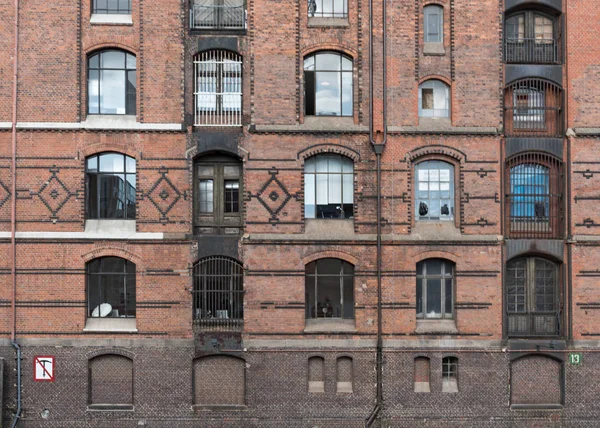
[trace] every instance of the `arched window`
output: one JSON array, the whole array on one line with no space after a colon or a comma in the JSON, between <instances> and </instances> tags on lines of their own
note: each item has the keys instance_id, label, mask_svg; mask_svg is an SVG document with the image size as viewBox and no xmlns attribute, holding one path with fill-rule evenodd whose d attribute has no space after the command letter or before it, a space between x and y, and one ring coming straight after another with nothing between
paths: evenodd
<instances>
[{"instance_id":1,"label":"arched window","mask_svg":"<svg viewBox=\"0 0 600 428\"><path fill-rule=\"evenodd\" d=\"M305 218L333 218L344 219L353 218L353 197L354 181L353 164L352 160L338 154L320 154L307 159L304 166L305 206Z\"/></svg>"},{"instance_id":2,"label":"arched window","mask_svg":"<svg viewBox=\"0 0 600 428\"><path fill-rule=\"evenodd\" d=\"M237 159L226 155L216 154L199 158L195 163L194 202L194 225L196 234L239 234L242 221L242 163Z\"/></svg>"},{"instance_id":3,"label":"arched window","mask_svg":"<svg viewBox=\"0 0 600 428\"><path fill-rule=\"evenodd\" d=\"M424 13L424 43L443 43L443 8L438 5L429 5L424 7L423 11Z\"/></svg>"},{"instance_id":4,"label":"arched window","mask_svg":"<svg viewBox=\"0 0 600 428\"><path fill-rule=\"evenodd\" d=\"M453 301L454 279L454 264L448 260L438 259L428 259L417 263L417 306L416 310L418 319L434 319L444 318L449 319L453 318Z\"/></svg>"},{"instance_id":5,"label":"arched window","mask_svg":"<svg viewBox=\"0 0 600 428\"><path fill-rule=\"evenodd\" d=\"M348 357L339 357L337 360L336 370L337 384L337 393L353 393L353 362L352 358Z\"/></svg>"},{"instance_id":6,"label":"arched window","mask_svg":"<svg viewBox=\"0 0 600 428\"><path fill-rule=\"evenodd\" d=\"M107 49L89 56L88 61L88 114L99 114L136 115L136 57L124 51L112 49Z\"/></svg>"},{"instance_id":7,"label":"arched window","mask_svg":"<svg viewBox=\"0 0 600 428\"><path fill-rule=\"evenodd\" d=\"M449 116L450 100L450 87L440 80L431 79L424 82L419 85L419 117L433 117L448 118Z\"/></svg>"},{"instance_id":8,"label":"arched window","mask_svg":"<svg viewBox=\"0 0 600 428\"><path fill-rule=\"evenodd\" d=\"M243 266L235 260L221 256L212 256L201 259L194 266L194 286L193 295L195 324L213 328L235 328L240 327L243 321Z\"/></svg>"},{"instance_id":9,"label":"arched window","mask_svg":"<svg viewBox=\"0 0 600 428\"><path fill-rule=\"evenodd\" d=\"M415 196L416 219L421 220L452 220L454 217L454 169L453 165L442 161L433 160L421 162L415 166L416 181Z\"/></svg>"},{"instance_id":10,"label":"arched window","mask_svg":"<svg viewBox=\"0 0 600 428\"><path fill-rule=\"evenodd\" d=\"M222 50L211 50L202 52L195 56L194 62L195 68L195 88L194 92L195 104L195 126L241 126L242 98L242 57L236 53Z\"/></svg>"},{"instance_id":11,"label":"arched window","mask_svg":"<svg viewBox=\"0 0 600 428\"><path fill-rule=\"evenodd\" d=\"M89 379L89 388L88 403L92 408L101 409L117 409L128 410L133 408L133 360L124 356L113 354L105 354L90 359L88 363Z\"/></svg>"},{"instance_id":12,"label":"arched window","mask_svg":"<svg viewBox=\"0 0 600 428\"><path fill-rule=\"evenodd\" d=\"M329 318L354 319L354 267L349 263L338 259L326 258L317 260L306 265L305 291L306 295L306 319Z\"/></svg>"},{"instance_id":13,"label":"arched window","mask_svg":"<svg viewBox=\"0 0 600 428\"><path fill-rule=\"evenodd\" d=\"M421 393L430 393L430 359L426 357L416 357L414 360L414 392Z\"/></svg>"},{"instance_id":14,"label":"arched window","mask_svg":"<svg viewBox=\"0 0 600 428\"><path fill-rule=\"evenodd\" d=\"M193 374L194 404L202 406L241 406L245 405L245 385L246 381L245 377L245 363L243 359L225 355L211 355L194 360L193 367Z\"/></svg>"},{"instance_id":15,"label":"arched window","mask_svg":"<svg viewBox=\"0 0 600 428\"><path fill-rule=\"evenodd\" d=\"M508 235L512 237L529 238L558 238L562 236L563 223L562 192L563 186L562 161L548 154L531 152L519 154L509 159L506 166L508 175L506 199Z\"/></svg>"},{"instance_id":16,"label":"arched window","mask_svg":"<svg viewBox=\"0 0 600 428\"><path fill-rule=\"evenodd\" d=\"M136 314L136 267L134 263L118 257L102 257L91 261L86 265L87 275L87 316L91 318L135 318Z\"/></svg>"},{"instance_id":17,"label":"arched window","mask_svg":"<svg viewBox=\"0 0 600 428\"><path fill-rule=\"evenodd\" d=\"M543 64L560 62L559 20L552 16L538 11L525 10L508 16L505 22L505 60L509 63L539 63Z\"/></svg>"},{"instance_id":18,"label":"arched window","mask_svg":"<svg viewBox=\"0 0 600 428\"><path fill-rule=\"evenodd\" d=\"M353 116L353 64L350 58L337 52L323 51L308 56L304 59L305 105L305 115L330 116Z\"/></svg>"},{"instance_id":19,"label":"arched window","mask_svg":"<svg viewBox=\"0 0 600 428\"><path fill-rule=\"evenodd\" d=\"M104 153L89 157L86 161L86 190L87 194L86 215L87 219L136 219L136 159L120 153Z\"/></svg>"},{"instance_id":20,"label":"arched window","mask_svg":"<svg viewBox=\"0 0 600 428\"><path fill-rule=\"evenodd\" d=\"M324 393L325 376L324 363L324 358L316 356L308 358L308 391L312 393Z\"/></svg>"},{"instance_id":21,"label":"arched window","mask_svg":"<svg viewBox=\"0 0 600 428\"><path fill-rule=\"evenodd\" d=\"M508 261L506 271L506 302L509 336L558 336L560 332L559 291L559 282L558 265L548 260L537 257L527 257Z\"/></svg>"},{"instance_id":22,"label":"arched window","mask_svg":"<svg viewBox=\"0 0 600 428\"><path fill-rule=\"evenodd\" d=\"M442 358L442 391L451 393L458 392L458 358L450 356Z\"/></svg>"}]
</instances>

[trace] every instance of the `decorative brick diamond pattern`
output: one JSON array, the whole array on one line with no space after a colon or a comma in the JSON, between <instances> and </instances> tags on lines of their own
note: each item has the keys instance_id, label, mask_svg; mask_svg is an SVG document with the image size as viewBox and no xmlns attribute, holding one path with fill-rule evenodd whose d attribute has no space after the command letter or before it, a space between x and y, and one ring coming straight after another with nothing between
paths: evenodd
<instances>
[{"instance_id":1,"label":"decorative brick diamond pattern","mask_svg":"<svg viewBox=\"0 0 600 428\"><path fill-rule=\"evenodd\" d=\"M0 208L2 208L3 207L5 203L9 201L11 196L11 193L8 187L1 181L0 182Z\"/></svg>"},{"instance_id":2,"label":"decorative brick diamond pattern","mask_svg":"<svg viewBox=\"0 0 600 428\"><path fill-rule=\"evenodd\" d=\"M263 205L270 215L272 220L278 220L278 216L281 211L286 205L292 197L283 183L277 178L278 171L274 169L269 171L270 177L265 183L257 194L252 196L256 197L261 204Z\"/></svg>"},{"instance_id":3,"label":"decorative brick diamond pattern","mask_svg":"<svg viewBox=\"0 0 600 428\"><path fill-rule=\"evenodd\" d=\"M210 356L194 360L194 404L201 405L245 405L245 362L238 358L227 356Z\"/></svg>"},{"instance_id":4,"label":"decorative brick diamond pattern","mask_svg":"<svg viewBox=\"0 0 600 428\"><path fill-rule=\"evenodd\" d=\"M90 373L90 404L133 404L133 362L128 358L118 355L103 355L92 359L89 363Z\"/></svg>"},{"instance_id":5,"label":"decorative brick diamond pattern","mask_svg":"<svg viewBox=\"0 0 600 428\"><path fill-rule=\"evenodd\" d=\"M49 179L42 185L36 194L50 212L52 217L56 217L62 208L75 194L71 192L58 176L59 169L54 167L50 169L51 175ZM0 190L0 199L2 194Z\"/></svg>"},{"instance_id":6,"label":"decorative brick diamond pattern","mask_svg":"<svg viewBox=\"0 0 600 428\"><path fill-rule=\"evenodd\" d=\"M167 168L162 168L159 170L160 176L153 186L145 195L160 213L160 221L168 221L168 214L178 201L181 199L182 195L178 189L167 176L168 172Z\"/></svg>"}]
</instances>

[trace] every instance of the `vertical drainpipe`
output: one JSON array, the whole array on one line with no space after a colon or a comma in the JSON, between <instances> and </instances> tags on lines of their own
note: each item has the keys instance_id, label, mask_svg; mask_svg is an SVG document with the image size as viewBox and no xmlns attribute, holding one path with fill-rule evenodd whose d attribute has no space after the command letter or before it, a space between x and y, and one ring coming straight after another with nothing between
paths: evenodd
<instances>
[{"instance_id":1,"label":"vertical drainpipe","mask_svg":"<svg viewBox=\"0 0 600 428\"><path fill-rule=\"evenodd\" d=\"M387 137L387 84L386 79L387 75L386 64L386 0L382 0L382 86L383 110L382 115L383 139L378 143L374 136L374 121L373 117L374 97L373 82L374 78L373 43L373 0L369 0L369 94L370 98L369 107L369 140L376 156L377 168L376 186L377 190L377 207L376 211L377 229L377 332L376 359L376 378L377 382L376 405L365 422L365 427L369 428L377 417L383 405L383 383L382 374L383 354L382 331L382 274L381 213L381 156L384 150Z\"/></svg>"},{"instance_id":2,"label":"vertical drainpipe","mask_svg":"<svg viewBox=\"0 0 600 428\"><path fill-rule=\"evenodd\" d=\"M17 356L17 409L10 428L15 428L20 418L22 409L21 400L21 350L16 339L16 288L17 284L16 275L16 179L16 144L17 136L16 132L17 116L17 98L18 76L18 39L19 33L18 29L19 21L19 0L14 0L14 37L13 80L12 125L12 147L11 170L11 190L12 194L11 207L11 258L12 298L11 302L12 318L11 345L15 348Z\"/></svg>"},{"instance_id":3,"label":"vertical drainpipe","mask_svg":"<svg viewBox=\"0 0 600 428\"><path fill-rule=\"evenodd\" d=\"M567 207L567 228L568 232L567 237L567 270L568 316L567 320L568 328L568 342L572 345L573 337L572 296L572 248L573 244L572 225L572 214L571 199L572 195L571 172L571 155L572 137L568 131L569 127L569 89L570 85L569 76L569 71L568 50L569 46L568 39L568 0L564 0L565 8L563 14L564 30L562 44L564 48L563 54L564 58L565 76L566 82L564 94L565 112L565 129L567 129L567 173L566 177L567 185L567 195L566 199Z\"/></svg>"}]
</instances>

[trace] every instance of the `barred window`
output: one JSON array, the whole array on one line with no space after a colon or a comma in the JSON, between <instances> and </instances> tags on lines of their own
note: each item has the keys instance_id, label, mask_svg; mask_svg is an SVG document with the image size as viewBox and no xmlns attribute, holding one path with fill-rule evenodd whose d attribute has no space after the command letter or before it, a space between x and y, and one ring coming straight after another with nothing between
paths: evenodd
<instances>
[{"instance_id":1,"label":"barred window","mask_svg":"<svg viewBox=\"0 0 600 428\"><path fill-rule=\"evenodd\" d=\"M305 218L335 218L342 219L353 218L353 202L354 176L352 160L337 154L320 154L307 159L304 166L305 206Z\"/></svg>"},{"instance_id":2,"label":"barred window","mask_svg":"<svg viewBox=\"0 0 600 428\"><path fill-rule=\"evenodd\" d=\"M429 5L424 7L424 43L439 43L443 42L443 8L438 5Z\"/></svg>"},{"instance_id":3,"label":"barred window","mask_svg":"<svg viewBox=\"0 0 600 428\"><path fill-rule=\"evenodd\" d=\"M133 407L133 361L126 357L120 355L110 354L97 356L88 361L89 378L88 399L88 403L91 408L111 410L131 410Z\"/></svg>"},{"instance_id":4,"label":"barred window","mask_svg":"<svg viewBox=\"0 0 600 428\"><path fill-rule=\"evenodd\" d=\"M194 288L193 292L194 312L194 320L197 325L215 329L240 328L243 321L243 266L235 260L222 256L211 256L202 259L194 265Z\"/></svg>"},{"instance_id":5,"label":"barred window","mask_svg":"<svg viewBox=\"0 0 600 428\"><path fill-rule=\"evenodd\" d=\"M450 99L450 87L440 80L431 79L424 82L419 85L419 117L436 117L445 118L449 117Z\"/></svg>"},{"instance_id":6,"label":"barred window","mask_svg":"<svg viewBox=\"0 0 600 428\"><path fill-rule=\"evenodd\" d=\"M454 217L454 167L450 164L446 162L433 160L434 161L425 161L417 164L415 168L416 178L416 218L419 220L452 220Z\"/></svg>"},{"instance_id":7,"label":"barred window","mask_svg":"<svg viewBox=\"0 0 600 428\"><path fill-rule=\"evenodd\" d=\"M354 319L354 267L349 263L338 259L326 258L309 263L306 267L305 291L306 295L306 319L325 318L333 318Z\"/></svg>"},{"instance_id":8,"label":"barred window","mask_svg":"<svg viewBox=\"0 0 600 428\"><path fill-rule=\"evenodd\" d=\"M134 263L118 257L102 257L91 261L86 265L87 275L87 316L91 318L135 318L136 314L136 267Z\"/></svg>"},{"instance_id":9,"label":"barred window","mask_svg":"<svg viewBox=\"0 0 600 428\"><path fill-rule=\"evenodd\" d=\"M348 18L348 9L347 0L308 0L308 13L309 17L336 18Z\"/></svg>"},{"instance_id":10,"label":"barred window","mask_svg":"<svg viewBox=\"0 0 600 428\"><path fill-rule=\"evenodd\" d=\"M136 115L136 57L124 51L109 49L91 55L88 60L88 114L99 114Z\"/></svg>"},{"instance_id":11,"label":"barred window","mask_svg":"<svg viewBox=\"0 0 600 428\"><path fill-rule=\"evenodd\" d=\"M89 157L86 161L86 179L87 203L86 218L91 219L136 219L136 159L120 153L104 153Z\"/></svg>"},{"instance_id":12,"label":"barred window","mask_svg":"<svg viewBox=\"0 0 600 428\"><path fill-rule=\"evenodd\" d=\"M307 56L304 61L305 105L305 115L330 116L353 116L353 69L352 59L342 54L335 52L324 51Z\"/></svg>"},{"instance_id":13,"label":"barred window","mask_svg":"<svg viewBox=\"0 0 600 428\"><path fill-rule=\"evenodd\" d=\"M453 299L454 277L454 264L449 261L441 259L428 259L417 263L417 306L416 310L418 319L434 319L444 318L449 319L453 318Z\"/></svg>"},{"instance_id":14,"label":"barred window","mask_svg":"<svg viewBox=\"0 0 600 428\"><path fill-rule=\"evenodd\" d=\"M97 14L131 14L131 0L94 0L92 13Z\"/></svg>"},{"instance_id":15,"label":"barred window","mask_svg":"<svg viewBox=\"0 0 600 428\"><path fill-rule=\"evenodd\" d=\"M444 357L442 360L442 391L451 393L458 392L458 358L454 357Z\"/></svg>"},{"instance_id":16,"label":"barred window","mask_svg":"<svg viewBox=\"0 0 600 428\"><path fill-rule=\"evenodd\" d=\"M241 126L242 98L242 57L234 52L219 50L213 50L200 53L194 58L195 70L195 126Z\"/></svg>"}]
</instances>

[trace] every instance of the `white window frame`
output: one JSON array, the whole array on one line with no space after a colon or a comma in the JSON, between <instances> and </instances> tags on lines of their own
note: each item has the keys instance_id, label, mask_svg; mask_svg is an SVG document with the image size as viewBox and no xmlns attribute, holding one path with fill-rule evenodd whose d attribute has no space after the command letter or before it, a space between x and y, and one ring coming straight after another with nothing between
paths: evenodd
<instances>
[{"instance_id":1,"label":"white window frame","mask_svg":"<svg viewBox=\"0 0 600 428\"><path fill-rule=\"evenodd\" d=\"M435 79L431 79L424 82L419 85L418 107L419 117L449 118L450 106L450 87L445 83L440 80ZM433 92L433 109L427 109L423 108L423 89L432 90Z\"/></svg>"}]
</instances>

